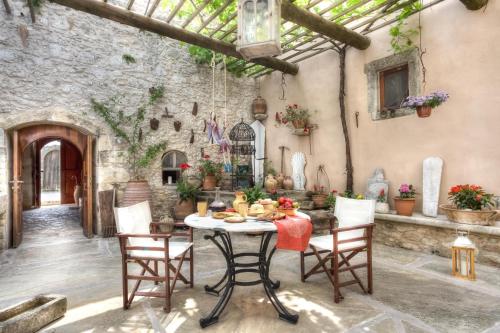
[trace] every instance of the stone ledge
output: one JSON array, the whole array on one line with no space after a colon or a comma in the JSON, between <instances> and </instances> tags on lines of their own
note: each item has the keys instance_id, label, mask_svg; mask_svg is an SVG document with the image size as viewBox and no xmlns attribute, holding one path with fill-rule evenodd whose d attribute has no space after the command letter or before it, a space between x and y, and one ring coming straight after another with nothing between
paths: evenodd
<instances>
[{"instance_id":1,"label":"stone ledge","mask_svg":"<svg viewBox=\"0 0 500 333\"><path fill-rule=\"evenodd\" d=\"M397 222L407 224L411 224L422 225L432 227L450 229L454 230L458 229L468 231L474 233L498 236L500 236L500 227L492 226L472 225L452 222L447 219L445 215L440 215L436 218L428 217L418 213L414 213L413 216L405 216L394 214L385 214L375 213L375 220L379 220Z\"/></svg>"}]
</instances>

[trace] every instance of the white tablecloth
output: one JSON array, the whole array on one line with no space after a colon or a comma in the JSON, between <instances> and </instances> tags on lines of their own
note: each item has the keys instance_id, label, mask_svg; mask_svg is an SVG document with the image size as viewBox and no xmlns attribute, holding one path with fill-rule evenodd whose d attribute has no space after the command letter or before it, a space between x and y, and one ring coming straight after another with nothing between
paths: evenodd
<instances>
[{"instance_id":1,"label":"white tablecloth","mask_svg":"<svg viewBox=\"0 0 500 333\"><path fill-rule=\"evenodd\" d=\"M203 217L199 217L197 213L189 215L185 219L185 224L193 228L200 229L205 229L210 230L217 229L221 229L228 232L244 233L249 232L263 232L276 231L277 227L271 222L264 222L249 218L246 222L238 223L228 223L221 219L215 219L209 216ZM297 215L309 219L309 216L298 211Z\"/></svg>"}]
</instances>

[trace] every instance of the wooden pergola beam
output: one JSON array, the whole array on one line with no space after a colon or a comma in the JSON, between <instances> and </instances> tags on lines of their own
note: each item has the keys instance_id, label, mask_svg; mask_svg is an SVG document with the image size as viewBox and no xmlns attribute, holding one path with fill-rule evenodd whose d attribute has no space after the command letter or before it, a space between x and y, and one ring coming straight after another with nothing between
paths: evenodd
<instances>
[{"instance_id":1,"label":"wooden pergola beam","mask_svg":"<svg viewBox=\"0 0 500 333\"><path fill-rule=\"evenodd\" d=\"M472 10L478 10L484 7L488 2L488 0L460 0L466 7L467 9Z\"/></svg>"},{"instance_id":2,"label":"wooden pergola beam","mask_svg":"<svg viewBox=\"0 0 500 333\"><path fill-rule=\"evenodd\" d=\"M230 56L243 59L242 55L236 51L236 46L222 41L217 40L173 26L165 22L150 18L111 4L96 0L49 0L55 3L120 23L164 36L221 53ZM294 75L298 73L298 65L283 61L273 57L265 57L250 60L251 62L289 74Z\"/></svg>"},{"instance_id":3,"label":"wooden pergola beam","mask_svg":"<svg viewBox=\"0 0 500 333\"><path fill-rule=\"evenodd\" d=\"M291 21L310 30L321 34L325 36L354 47L361 50L368 48L370 44L370 40L369 38L347 28L343 26L330 21L318 15L296 6L287 0L282 0L281 9L282 18L286 20Z\"/></svg>"},{"instance_id":4,"label":"wooden pergola beam","mask_svg":"<svg viewBox=\"0 0 500 333\"><path fill-rule=\"evenodd\" d=\"M5 10L8 15L11 15L12 13L12 11L9 3L8 0L3 0L3 5L4 3Z\"/></svg>"}]
</instances>

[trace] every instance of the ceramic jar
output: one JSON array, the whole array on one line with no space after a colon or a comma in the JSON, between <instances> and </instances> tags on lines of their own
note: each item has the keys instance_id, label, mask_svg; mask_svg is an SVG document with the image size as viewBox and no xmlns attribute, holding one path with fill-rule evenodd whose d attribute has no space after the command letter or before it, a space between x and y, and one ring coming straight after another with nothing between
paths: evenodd
<instances>
[{"instance_id":1,"label":"ceramic jar","mask_svg":"<svg viewBox=\"0 0 500 333\"><path fill-rule=\"evenodd\" d=\"M291 177L292 176L286 176L283 182L283 188L286 190L293 190L293 181Z\"/></svg>"},{"instance_id":2,"label":"ceramic jar","mask_svg":"<svg viewBox=\"0 0 500 333\"><path fill-rule=\"evenodd\" d=\"M277 190L278 183L276 179L275 179L273 175L270 174L266 177L264 185L266 191L268 192L272 192Z\"/></svg>"},{"instance_id":3,"label":"ceramic jar","mask_svg":"<svg viewBox=\"0 0 500 333\"><path fill-rule=\"evenodd\" d=\"M233 204L233 208L237 211L239 211L239 207L238 209L240 203L244 203L247 202L247 197L245 193L240 191L238 191L234 193L236 197L232 204Z\"/></svg>"}]
</instances>

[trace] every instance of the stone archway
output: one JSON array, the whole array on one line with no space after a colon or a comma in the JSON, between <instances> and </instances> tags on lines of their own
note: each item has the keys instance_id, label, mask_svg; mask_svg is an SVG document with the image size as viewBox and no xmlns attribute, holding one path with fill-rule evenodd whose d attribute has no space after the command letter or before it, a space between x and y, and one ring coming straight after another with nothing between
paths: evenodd
<instances>
[{"instance_id":1,"label":"stone archway","mask_svg":"<svg viewBox=\"0 0 500 333\"><path fill-rule=\"evenodd\" d=\"M8 133L10 137L11 190L10 203L12 213L10 221L12 240L11 246L16 247L21 243L23 234L22 209L22 152L29 145L38 141L45 141L49 139L57 139L66 141L76 147L83 157L83 170L82 174L83 194L83 211L82 218L83 232L86 237L93 237L93 215L94 210L93 199L94 195L93 176L94 171L93 162L93 136L87 132L83 132L73 124L71 125L52 122L31 122L21 124L9 129Z\"/></svg>"}]
</instances>

